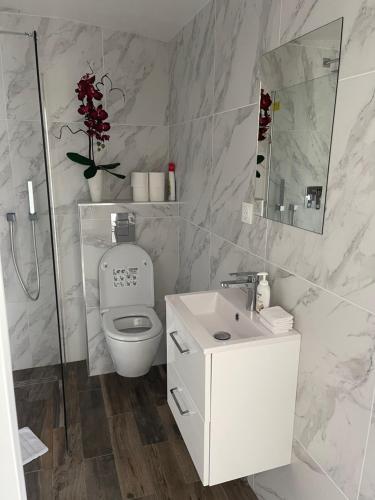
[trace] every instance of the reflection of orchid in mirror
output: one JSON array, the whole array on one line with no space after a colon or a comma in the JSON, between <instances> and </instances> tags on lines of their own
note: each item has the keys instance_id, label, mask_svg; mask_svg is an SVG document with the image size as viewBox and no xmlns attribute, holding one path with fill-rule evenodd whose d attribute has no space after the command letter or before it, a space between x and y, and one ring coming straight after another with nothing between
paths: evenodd
<instances>
[{"instance_id":1,"label":"reflection of orchid in mirror","mask_svg":"<svg viewBox=\"0 0 375 500\"><path fill-rule=\"evenodd\" d=\"M261 89L260 104L259 122L258 141L262 141L266 139L267 131L268 133L269 126L272 120L270 112L270 108L272 104L272 100L269 94L264 92L264 89Z\"/></svg>"}]
</instances>

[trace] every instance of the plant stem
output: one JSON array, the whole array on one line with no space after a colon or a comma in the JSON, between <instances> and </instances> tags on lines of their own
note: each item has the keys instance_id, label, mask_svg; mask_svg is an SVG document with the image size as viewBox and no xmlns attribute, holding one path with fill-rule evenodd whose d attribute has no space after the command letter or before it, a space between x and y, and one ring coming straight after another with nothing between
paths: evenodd
<instances>
[{"instance_id":1,"label":"plant stem","mask_svg":"<svg viewBox=\"0 0 375 500\"><path fill-rule=\"evenodd\" d=\"M92 155L92 159L95 164L94 146L94 140L92 136L91 141Z\"/></svg>"},{"instance_id":2,"label":"plant stem","mask_svg":"<svg viewBox=\"0 0 375 500\"><path fill-rule=\"evenodd\" d=\"M89 159L93 161L95 163L94 151L94 147L93 140L94 140L92 136L89 136Z\"/></svg>"}]
</instances>

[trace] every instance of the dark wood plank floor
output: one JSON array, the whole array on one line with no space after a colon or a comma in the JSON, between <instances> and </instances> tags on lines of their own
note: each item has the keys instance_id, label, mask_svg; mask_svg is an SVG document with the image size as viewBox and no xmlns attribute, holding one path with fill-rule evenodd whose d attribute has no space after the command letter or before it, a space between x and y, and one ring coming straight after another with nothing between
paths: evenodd
<instances>
[{"instance_id":1,"label":"dark wood plank floor","mask_svg":"<svg viewBox=\"0 0 375 500\"><path fill-rule=\"evenodd\" d=\"M60 405L61 385L57 368L34 373L30 370L16 373L15 380L20 386L15 388L19 423L19 427L28 426L49 446L49 452L25 467L25 476L29 500L127 500L131 499L162 500L257 500L246 481L239 480L212 487L203 487L198 476L166 402L166 367L153 367L147 376L136 379L125 379L113 374L88 378L85 363L70 363L66 371L67 412L69 425L70 453L65 452L65 436ZM33 379L44 375L44 383L22 386L22 380Z\"/></svg>"}]
</instances>

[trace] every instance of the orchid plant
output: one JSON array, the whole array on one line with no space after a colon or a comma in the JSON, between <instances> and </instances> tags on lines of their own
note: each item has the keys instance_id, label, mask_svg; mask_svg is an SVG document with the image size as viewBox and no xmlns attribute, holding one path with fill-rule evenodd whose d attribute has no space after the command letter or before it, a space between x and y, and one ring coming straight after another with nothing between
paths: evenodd
<instances>
[{"instance_id":1,"label":"orchid plant","mask_svg":"<svg viewBox=\"0 0 375 500\"><path fill-rule=\"evenodd\" d=\"M67 128L72 134L83 133L88 137L88 156L84 156L78 153L68 152L67 157L74 162L87 167L83 172L86 179L94 177L99 170L103 170L116 177L124 180L126 175L118 174L111 171L120 165L120 163L102 164L96 164L95 157L95 149L99 152L105 148L105 143L110 140L110 135L108 135L111 125L107 120L108 114L101 103L104 94L99 89L104 87L105 80L108 80L110 84L110 92L115 91L121 92L125 100L125 95L121 89L114 88L108 74L103 75L100 80L96 82L96 75L92 71L83 75L77 84L75 92L80 103L78 109L78 113L84 117L84 123L85 129L81 128L75 131L68 125L61 126L59 139L61 139L63 129Z\"/></svg>"},{"instance_id":2,"label":"orchid plant","mask_svg":"<svg viewBox=\"0 0 375 500\"><path fill-rule=\"evenodd\" d=\"M264 92L264 89L261 89L260 105L259 122L258 141L262 141L266 139L266 136L270 126L272 119L270 111L270 108L272 104L272 100L270 94Z\"/></svg>"}]
</instances>

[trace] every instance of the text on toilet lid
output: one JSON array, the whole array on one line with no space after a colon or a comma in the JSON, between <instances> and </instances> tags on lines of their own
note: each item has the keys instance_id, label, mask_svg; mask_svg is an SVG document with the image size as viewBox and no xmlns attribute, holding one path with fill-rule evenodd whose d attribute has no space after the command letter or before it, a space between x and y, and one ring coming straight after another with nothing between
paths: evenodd
<instances>
[{"instance_id":1,"label":"text on toilet lid","mask_svg":"<svg viewBox=\"0 0 375 500\"><path fill-rule=\"evenodd\" d=\"M118 287L129 287L137 285L137 279L139 272L139 267L117 267L113 269L113 286L117 288Z\"/></svg>"}]
</instances>

